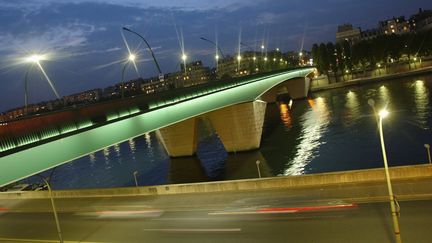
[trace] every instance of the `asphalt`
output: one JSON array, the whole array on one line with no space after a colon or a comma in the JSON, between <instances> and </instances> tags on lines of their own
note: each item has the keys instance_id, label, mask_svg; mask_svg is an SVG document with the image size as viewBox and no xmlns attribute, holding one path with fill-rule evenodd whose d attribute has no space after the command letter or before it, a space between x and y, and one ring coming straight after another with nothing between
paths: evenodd
<instances>
[{"instance_id":1,"label":"asphalt","mask_svg":"<svg viewBox=\"0 0 432 243\"><path fill-rule=\"evenodd\" d=\"M393 242L392 224L390 214L390 207L387 200L385 183L370 183L329 186L323 187L218 193L181 194L175 195L60 199L56 199L63 238L68 242ZM31 200L0 200L0 242L57 242L56 228L49 200L43 199ZM410 181L394 181L394 190L399 200L401 209L400 222L402 239L406 242L432 242L429 231L432 220L432 179L421 179Z\"/></svg>"}]
</instances>

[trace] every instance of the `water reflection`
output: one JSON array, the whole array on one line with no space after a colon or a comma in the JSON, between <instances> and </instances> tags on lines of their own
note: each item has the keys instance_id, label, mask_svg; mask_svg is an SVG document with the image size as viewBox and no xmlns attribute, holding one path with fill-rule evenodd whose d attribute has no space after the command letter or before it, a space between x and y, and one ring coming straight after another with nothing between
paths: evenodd
<instances>
[{"instance_id":1,"label":"water reflection","mask_svg":"<svg viewBox=\"0 0 432 243\"><path fill-rule=\"evenodd\" d=\"M120 157L120 148L119 144L116 144L112 147L114 147L114 151L116 152L116 156L119 157Z\"/></svg>"},{"instance_id":2,"label":"water reflection","mask_svg":"<svg viewBox=\"0 0 432 243\"><path fill-rule=\"evenodd\" d=\"M343 122L347 125L354 124L356 120L357 121L361 114L360 108L360 104L356 93L352 91L349 91L346 96L346 102L345 106L346 110L346 115L343 120Z\"/></svg>"},{"instance_id":3,"label":"water reflection","mask_svg":"<svg viewBox=\"0 0 432 243\"><path fill-rule=\"evenodd\" d=\"M413 84L414 88L414 98L416 113L418 120L417 120L423 129L427 129L428 127L427 125L429 113L429 94L428 90L425 86L424 81L420 80L418 80Z\"/></svg>"},{"instance_id":4,"label":"water reflection","mask_svg":"<svg viewBox=\"0 0 432 243\"><path fill-rule=\"evenodd\" d=\"M134 154L136 150L136 147L134 139L129 139L128 142L130 149L131 153L132 153Z\"/></svg>"},{"instance_id":5,"label":"water reflection","mask_svg":"<svg viewBox=\"0 0 432 243\"><path fill-rule=\"evenodd\" d=\"M279 106L280 115L281 119L284 124L286 128L290 129L292 126L292 121L289 109L287 104L283 103L280 103Z\"/></svg>"},{"instance_id":6,"label":"water reflection","mask_svg":"<svg viewBox=\"0 0 432 243\"><path fill-rule=\"evenodd\" d=\"M381 100L383 104L387 104L391 102L391 98L389 90L386 86L382 85L379 89L379 97Z\"/></svg>"},{"instance_id":7,"label":"water reflection","mask_svg":"<svg viewBox=\"0 0 432 243\"><path fill-rule=\"evenodd\" d=\"M302 130L299 138L300 142L296 147L297 152L292 160L288 162L288 168L285 168L284 175L298 175L303 174L305 170L305 167L316 155L313 153L316 152L321 144L320 139L327 130L327 126L329 123L329 113L328 108L325 102L324 98L318 97L320 98L315 99L314 105L301 117Z\"/></svg>"}]
</instances>

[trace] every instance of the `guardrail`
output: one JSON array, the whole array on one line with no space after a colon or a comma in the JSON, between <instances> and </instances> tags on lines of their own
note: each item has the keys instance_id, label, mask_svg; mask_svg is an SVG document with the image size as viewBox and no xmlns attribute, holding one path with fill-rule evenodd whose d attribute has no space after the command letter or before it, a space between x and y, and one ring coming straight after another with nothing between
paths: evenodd
<instances>
[{"instance_id":1,"label":"guardrail","mask_svg":"<svg viewBox=\"0 0 432 243\"><path fill-rule=\"evenodd\" d=\"M148 195L167 195L193 193L232 192L239 191L275 189L289 189L343 184L362 183L385 182L385 175L383 167L375 169L370 169L339 172L335 172L296 176L289 176L254 179L224 181L220 182L214 182L166 185L135 187L100 189L66 190L59 190L53 191L54 198L74 198L97 197L145 196ZM426 178L432 178L432 165L427 164L421 165L390 167L390 176L393 181L425 179ZM49 198L48 191L37 191L39 192L28 191L24 192L4 192L0 193L0 199L38 199Z\"/></svg>"}]
</instances>

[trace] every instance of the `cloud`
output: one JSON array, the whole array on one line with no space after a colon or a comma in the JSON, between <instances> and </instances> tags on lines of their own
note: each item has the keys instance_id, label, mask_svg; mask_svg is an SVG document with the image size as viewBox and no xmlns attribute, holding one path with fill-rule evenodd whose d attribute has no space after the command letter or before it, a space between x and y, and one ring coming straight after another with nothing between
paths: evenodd
<instances>
[{"instance_id":1,"label":"cloud","mask_svg":"<svg viewBox=\"0 0 432 243\"><path fill-rule=\"evenodd\" d=\"M77 22L69 23L61 25L57 25L44 29L35 29L29 32L23 32L18 34L6 33L0 34L0 51L15 52L49 50L62 50L86 45L87 43L88 36L97 31L105 31L106 27L97 27L94 25Z\"/></svg>"},{"instance_id":2,"label":"cloud","mask_svg":"<svg viewBox=\"0 0 432 243\"><path fill-rule=\"evenodd\" d=\"M62 0L61 4L74 3L74 4L87 3L94 3L115 5L127 7L131 7L144 9L153 8L157 8L187 11L202 11L217 10L234 11L244 7L254 6L266 1L264 0L245 1L243 0L202 0L198 1L194 0L178 0L174 1L170 0L153 0L149 1L135 0ZM17 0L13 1L6 1L2 3L0 8L16 8L27 11L37 11L41 8L47 7L53 4L60 4L58 0Z\"/></svg>"},{"instance_id":3,"label":"cloud","mask_svg":"<svg viewBox=\"0 0 432 243\"><path fill-rule=\"evenodd\" d=\"M287 15L286 13L280 13L266 12L262 12L264 13L260 13L257 17L257 23L260 24L273 24L283 22Z\"/></svg>"}]
</instances>

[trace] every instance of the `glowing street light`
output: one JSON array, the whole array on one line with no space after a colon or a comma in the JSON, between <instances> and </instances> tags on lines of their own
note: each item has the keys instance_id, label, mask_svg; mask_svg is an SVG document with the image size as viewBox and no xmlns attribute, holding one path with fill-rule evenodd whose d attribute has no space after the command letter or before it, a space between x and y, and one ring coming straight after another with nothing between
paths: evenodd
<instances>
[{"instance_id":1,"label":"glowing street light","mask_svg":"<svg viewBox=\"0 0 432 243\"><path fill-rule=\"evenodd\" d=\"M186 75L187 72L187 65L186 64L187 56L184 52L181 57L182 61L183 59L184 67L184 71Z\"/></svg>"},{"instance_id":2,"label":"glowing street light","mask_svg":"<svg viewBox=\"0 0 432 243\"><path fill-rule=\"evenodd\" d=\"M237 58L238 62L239 61L242 59L241 55L238 55Z\"/></svg>"},{"instance_id":3,"label":"glowing street light","mask_svg":"<svg viewBox=\"0 0 432 243\"><path fill-rule=\"evenodd\" d=\"M43 60L46 60L46 55L43 55L36 54L29 56L24 59L28 62L35 63L39 62Z\"/></svg>"},{"instance_id":4,"label":"glowing street light","mask_svg":"<svg viewBox=\"0 0 432 243\"><path fill-rule=\"evenodd\" d=\"M128 60L134 62L136 58L136 55L132 54L130 54L128 58Z\"/></svg>"},{"instance_id":5,"label":"glowing street light","mask_svg":"<svg viewBox=\"0 0 432 243\"><path fill-rule=\"evenodd\" d=\"M380 139L382 154L384 162L385 173L388 190L391 209L393 223L395 238L397 243L401 243L402 242L400 232L398 217L398 210L396 210L396 204L395 202L396 200L393 193L390 176L388 168L387 156L386 153L383 132L382 125L383 119L384 119L389 116L389 112L384 108L378 112L378 123ZM375 113L375 106L374 108L375 103L373 99L369 99L368 103L373 109Z\"/></svg>"},{"instance_id":6,"label":"glowing street light","mask_svg":"<svg viewBox=\"0 0 432 243\"><path fill-rule=\"evenodd\" d=\"M147 41L143 36L136 32L128 28L124 27L123 26L122 30L127 31L136 35L140 38L141 38L148 48L152 56L154 62L157 68L159 73L159 77L163 76L162 71L160 67L158 62L157 61L154 53L151 47ZM132 56L132 54L129 55Z\"/></svg>"},{"instance_id":7,"label":"glowing street light","mask_svg":"<svg viewBox=\"0 0 432 243\"><path fill-rule=\"evenodd\" d=\"M217 60L219 60L220 56L219 58L219 55L216 55L215 58Z\"/></svg>"},{"instance_id":8,"label":"glowing street light","mask_svg":"<svg viewBox=\"0 0 432 243\"><path fill-rule=\"evenodd\" d=\"M253 60L256 61L256 56L255 57L254 55Z\"/></svg>"},{"instance_id":9,"label":"glowing street light","mask_svg":"<svg viewBox=\"0 0 432 243\"><path fill-rule=\"evenodd\" d=\"M264 50L265 48L265 46L263 45L261 45L261 49Z\"/></svg>"},{"instance_id":10,"label":"glowing street light","mask_svg":"<svg viewBox=\"0 0 432 243\"><path fill-rule=\"evenodd\" d=\"M124 65L122 70L121 81L121 98L124 98L124 80L125 71L128 64L132 62L135 66L135 61L137 56L135 55L137 54L130 53L127 59L127 60Z\"/></svg>"},{"instance_id":11,"label":"glowing street light","mask_svg":"<svg viewBox=\"0 0 432 243\"><path fill-rule=\"evenodd\" d=\"M223 53L221 49L217 43L215 43L215 42L203 37L200 37L200 39L210 43L214 45L218 50L220 54L223 59L225 58Z\"/></svg>"},{"instance_id":12,"label":"glowing street light","mask_svg":"<svg viewBox=\"0 0 432 243\"><path fill-rule=\"evenodd\" d=\"M264 61L267 61L269 59L266 57L264 57Z\"/></svg>"},{"instance_id":13,"label":"glowing street light","mask_svg":"<svg viewBox=\"0 0 432 243\"><path fill-rule=\"evenodd\" d=\"M41 64L41 61L46 60L48 59L47 55L39 54L34 54L24 58L25 63L26 62L31 63L31 65L27 71L25 75L24 85L25 87L25 114L27 114L28 104L28 76L30 71L33 66L34 65L38 66L38 67L46 79L57 98L57 99L61 99L51 80L48 76Z\"/></svg>"}]
</instances>

